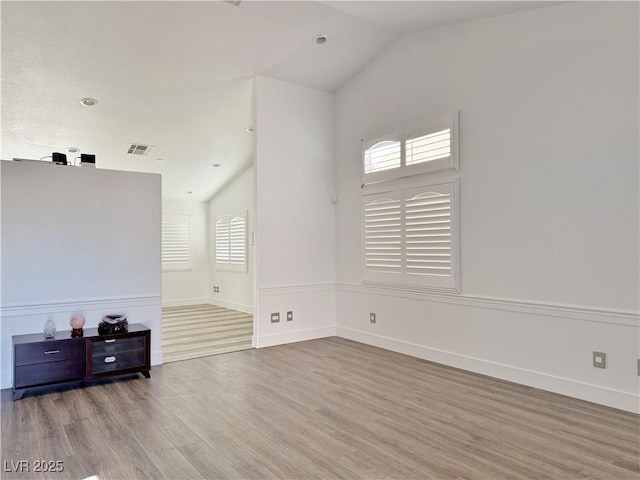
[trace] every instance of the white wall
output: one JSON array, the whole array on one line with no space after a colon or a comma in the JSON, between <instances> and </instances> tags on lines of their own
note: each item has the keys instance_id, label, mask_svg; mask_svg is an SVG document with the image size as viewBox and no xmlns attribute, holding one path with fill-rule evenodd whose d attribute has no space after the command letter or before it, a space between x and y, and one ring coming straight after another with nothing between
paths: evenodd
<instances>
[{"instance_id":1,"label":"white wall","mask_svg":"<svg viewBox=\"0 0 640 480\"><path fill-rule=\"evenodd\" d=\"M12 386L12 358L11 335L42 332L45 321L53 319L58 330L69 330L69 319L76 314L84 314L87 327L95 327L105 314L120 313L126 314L130 323L143 323L152 329L152 364L161 363L160 299L161 289L161 180L159 175L3 161L0 165L1 181L1 247L2 269L0 356L1 388Z\"/></svg>"},{"instance_id":2,"label":"white wall","mask_svg":"<svg viewBox=\"0 0 640 480\"><path fill-rule=\"evenodd\" d=\"M250 243L251 234L255 232L254 170L252 166L243 172L232 182L214 196L209 203L209 223L210 227L209 246L211 254L210 262L209 301L213 304L253 314L254 292L254 260L255 246ZM249 239L247 243L247 257L248 267L246 272L228 271L217 270L215 262L215 227L217 216L247 211ZM213 292L214 285L220 288L218 293Z\"/></svg>"},{"instance_id":3,"label":"white wall","mask_svg":"<svg viewBox=\"0 0 640 480\"><path fill-rule=\"evenodd\" d=\"M205 304L209 302L209 265L208 204L203 202L172 200L162 200L162 213L188 215L191 219L192 246L191 250L192 266L191 270L180 270L176 271L162 270L162 300L163 306L171 306Z\"/></svg>"},{"instance_id":4,"label":"white wall","mask_svg":"<svg viewBox=\"0 0 640 480\"><path fill-rule=\"evenodd\" d=\"M337 216L336 220L337 320L340 335L507 379L627 409L638 411L639 306L638 69L638 3L576 2L406 35L384 52L336 94ZM396 293L361 285L360 242L360 141L424 123L433 116L460 108L461 296ZM607 369L596 369L591 366L593 349L608 353ZM369 312L378 312L377 325L369 324Z\"/></svg>"},{"instance_id":5,"label":"white wall","mask_svg":"<svg viewBox=\"0 0 640 480\"><path fill-rule=\"evenodd\" d=\"M334 301L335 261L334 243L335 207L332 201L335 183L335 171L333 145L334 110L332 94L264 77L258 77L256 81L256 150L255 154L257 219L256 233L257 255L258 307L256 313L255 344L261 346L335 334L335 305ZM281 322L274 324L270 323L271 312L281 312ZM287 310L294 310L294 320L288 323L284 318Z\"/></svg>"}]
</instances>

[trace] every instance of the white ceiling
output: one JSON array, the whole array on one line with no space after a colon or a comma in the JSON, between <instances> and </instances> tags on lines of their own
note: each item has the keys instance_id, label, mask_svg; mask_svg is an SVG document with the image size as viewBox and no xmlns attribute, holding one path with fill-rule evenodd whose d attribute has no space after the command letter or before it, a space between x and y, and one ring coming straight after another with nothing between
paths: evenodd
<instances>
[{"instance_id":1,"label":"white ceiling","mask_svg":"<svg viewBox=\"0 0 640 480\"><path fill-rule=\"evenodd\" d=\"M549 5L543 2L317 1L295 2L245 1L238 7L221 1L39 2L1 2L2 30L2 131L1 158L40 158L71 146L96 155L98 167L162 173L164 198L207 200L252 163L253 135L245 130L252 122L252 78L258 74L333 92L400 35L412 29L427 28ZM131 142L156 146L149 156L134 156L126 153ZM321 47L311 41L316 34L327 34L330 40ZM79 104L82 97L95 97L99 104L89 108Z\"/></svg>"}]
</instances>

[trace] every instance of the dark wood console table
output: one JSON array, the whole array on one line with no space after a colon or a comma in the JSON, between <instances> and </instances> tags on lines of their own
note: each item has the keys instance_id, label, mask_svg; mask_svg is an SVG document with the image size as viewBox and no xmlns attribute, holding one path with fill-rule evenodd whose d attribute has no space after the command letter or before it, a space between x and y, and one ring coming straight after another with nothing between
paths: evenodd
<instances>
[{"instance_id":1,"label":"dark wood console table","mask_svg":"<svg viewBox=\"0 0 640 480\"><path fill-rule=\"evenodd\" d=\"M146 378L150 378L150 329L140 324L130 324L127 333L100 335L96 328L84 329L84 337L72 338L70 331L56 332L53 339L45 339L43 333L13 336L14 365L13 396L14 400L20 399L28 388L132 373L142 373Z\"/></svg>"}]
</instances>

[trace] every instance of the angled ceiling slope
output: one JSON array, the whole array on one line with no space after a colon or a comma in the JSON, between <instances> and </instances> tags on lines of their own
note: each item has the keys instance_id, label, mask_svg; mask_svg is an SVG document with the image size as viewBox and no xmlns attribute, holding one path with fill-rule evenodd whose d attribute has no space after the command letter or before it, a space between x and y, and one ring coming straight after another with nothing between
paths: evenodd
<instances>
[{"instance_id":1,"label":"angled ceiling slope","mask_svg":"<svg viewBox=\"0 0 640 480\"><path fill-rule=\"evenodd\" d=\"M96 155L99 168L154 172L163 174L163 197L206 201L253 162L253 135L246 129L252 122L252 78L257 74L334 92L399 35L413 28L421 28L540 6L541 2L292 2L244 1L238 6L222 1L192 2L55 2L2 2L2 158L40 158L72 146ZM128 155L130 144L153 145L150 155ZM312 42L317 34L327 34L330 40L321 47ZM83 97L93 97L99 101L93 108L79 104Z\"/></svg>"}]
</instances>

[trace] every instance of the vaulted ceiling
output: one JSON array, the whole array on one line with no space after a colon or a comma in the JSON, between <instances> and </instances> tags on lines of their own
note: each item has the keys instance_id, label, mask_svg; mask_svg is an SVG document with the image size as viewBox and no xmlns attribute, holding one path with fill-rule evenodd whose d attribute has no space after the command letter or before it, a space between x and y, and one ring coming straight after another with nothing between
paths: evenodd
<instances>
[{"instance_id":1,"label":"vaulted ceiling","mask_svg":"<svg viewBox=\"0 0 640 480\"><path fill-rule=\"evenodd\" d=\"M327 91L335 91L399 36L413 29L428 28L544 6L545 2L317 1L295 2L243 1L239 6L220 1L1 2L2 31L2 141L0 153L2 159L22 158L37 159L72 147L97 156L97 167L162 173L164 198L205 201L252 163L254 134L247 131L252 122L253 76L263 75ZM127 154L131 143L154 146L148 156ZM320 33L329 36L325 45L317 45L311 40ZM82 106L80 99L94 97L98 103L91 107ZM78 154L66 154L71 161Z\"/></svg>"}]
</instances>

